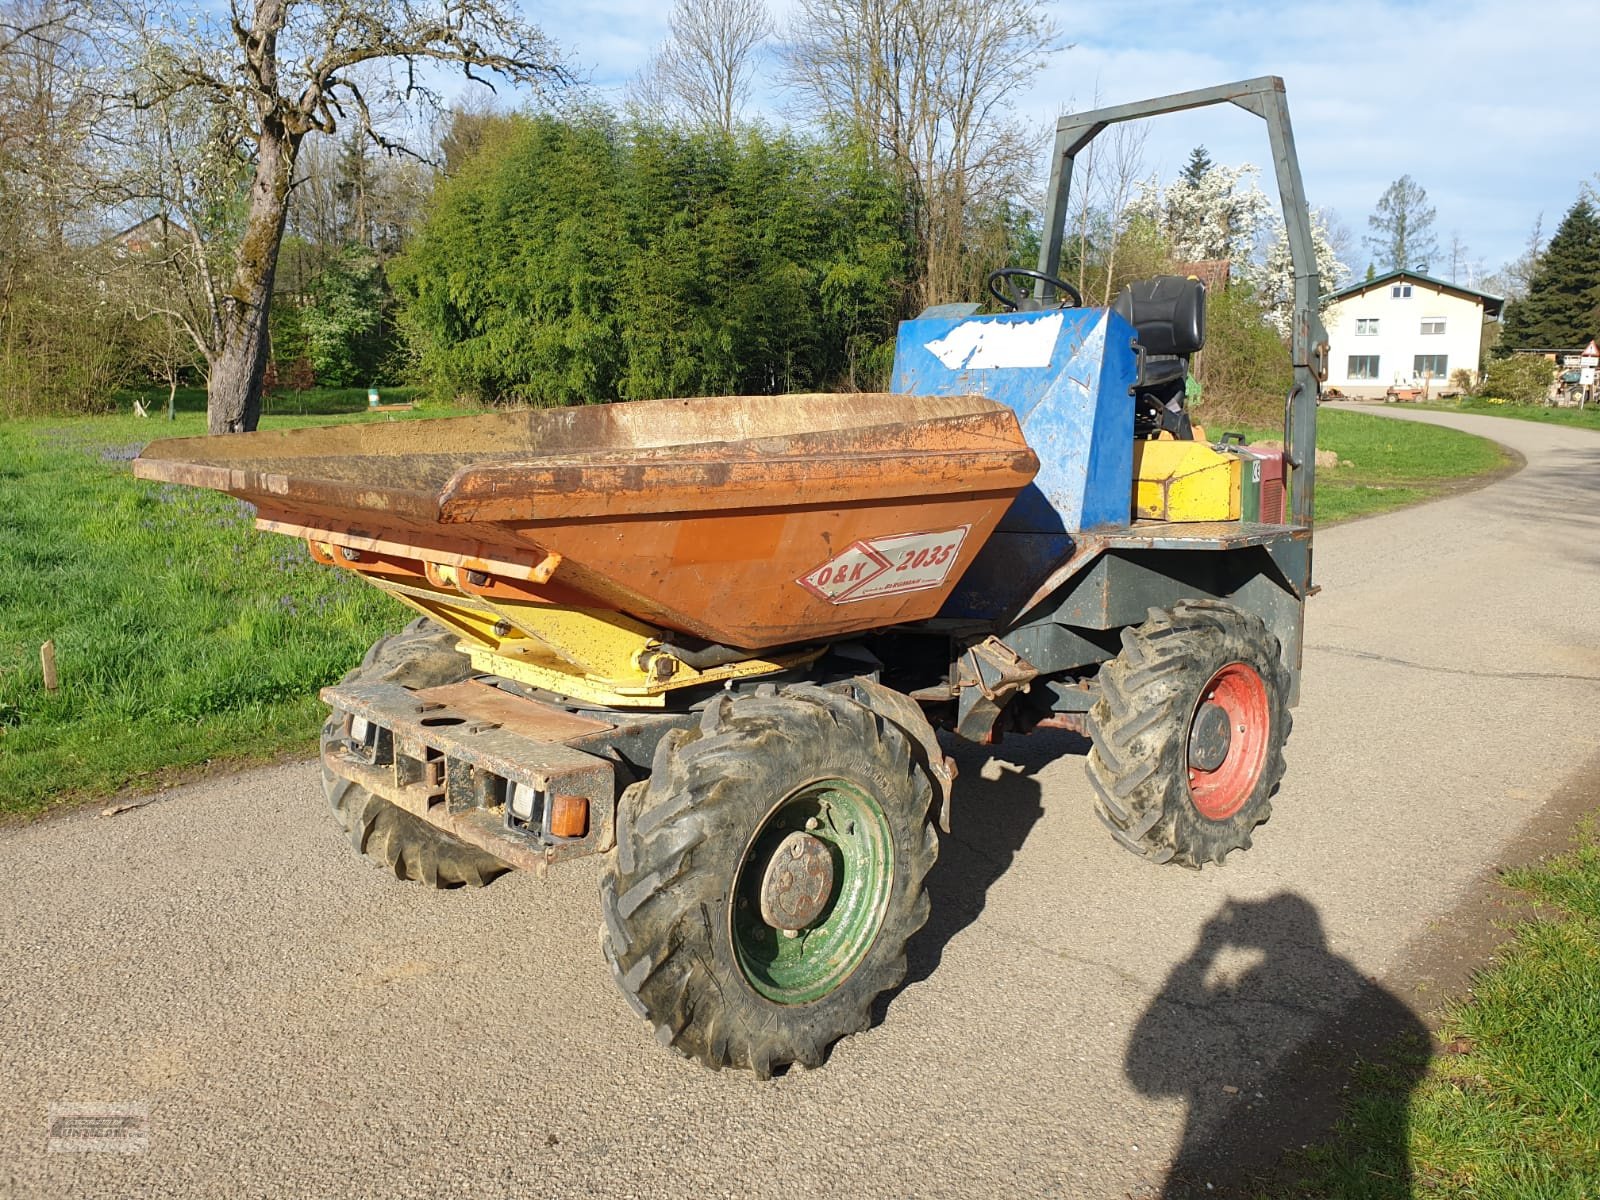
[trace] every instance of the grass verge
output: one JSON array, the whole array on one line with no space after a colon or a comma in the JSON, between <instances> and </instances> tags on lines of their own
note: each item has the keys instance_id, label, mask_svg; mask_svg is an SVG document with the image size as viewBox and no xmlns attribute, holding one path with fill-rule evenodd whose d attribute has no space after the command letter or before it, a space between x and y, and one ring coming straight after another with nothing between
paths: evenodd
<instances>
[{"instance_id":1,"label":"grass verge","mask_svg":"<svg viewBox=\"0 0 1600 1200\"><path fill-rule=\"evenodd\" d=\"M1306 1153L1296 1196L1380 1200L1495 1197L1499 1200L1591 1200L1600 1194L1600 843L1591 820L1573 852L1543 864L1506 873L1505 881L1537 903L1536 918L1522 925L1495 964L1478 975L1471 999L1451 1010L1438 1036L1441 1049L1414 1095L1393 1086L1402 1073L1380 1065L1359 1069L1338 1138L1331 1146ZM1371 1148L1404 1146L1400 1162ZM1409 1048L1401 1052L1425 1056L1425 1050Z\"/></svg>"},{"instance_id":2,"label":"grass verge","mask_svg":"<svg viewBox=\"0 0 1600 1200\"><path fill-rule=\"evenodd\" d=\"M397 604L358 580L312 563L301 543L254 531L250 509L222 494L135 480L127 464L151 437L204 434L204 413L181 411L174 422L125 416L51 421L18 421L0 425L0 731L0 816L34 813L54 804L156 782L214 760L258 760L290 748L303 752L321 719L316 689L341 677L376 636L405 618ZM265 416L262 428L427 415L341 413L329 402L323 415ZM60 690L44 691L39 651L45 641L54 641Z\"/></svg>"},{"instance_id":3,"label":"grass verge","mask_svg":"<svg viewBox=\"0 0 1600 1200\"><path fill-rule=\"evenodd\" d=\"M1491 401L1466 399L1459 402L1439 402L1397 405L1402 408L1416 407L1432 411L1469 413L1595 430L1600 430L1600 403L1588 405L1584 409L1505 403L1495 403Z\"/></svg>"},{"instance_id":4,"label":"grass verge","mask_svg":"<svg viewBox=\"0 0 1600 1200\"><path fill-rule=\"evenodd\" d=\"M0 432L0 666L0 816L35 813L55 804L163 782L209 762L259 759L309 748L322 717L316 690L339 678L377 636L403 622L407 613L372 587L310 562L302 544L253 530L249 509L220 494L134 480L127 464L150 438L204 433L203 394L181 395L176 421L122 416L10 422ZM1323 442L1352 465L1319 475L1319 512L1326 521L1403 505L1459 478L1500 465L1500 455L1489 443L1451 431L1343 413L1324 413ZM307 411L284 414L273 404L262 428L394 419L458 412L424 405L406 414L368 413L364 391L308 393L294 400ZM39 646L53 639L62 685L55 694L43 691Z\"/></svg>"},{"instance_id":5,"label":"grass verge","mask_svg":"<svg viewBox=\"0 0 1600 1200\"><path fill-rule=\"evenodd\" d=\"M1463 482L1509 466L1511 459L1500 447L1482 438L1437 426L1340 411L1324 410L1318 413L1318 448L1335 454L1340 466L1319 468L1316 477L1316 516L1319 524L1327 524L1395 509L1461 488ZM1281 431L1258 429L1248 431L1253 440L1281 437ZM1221 431L1207 430L1212 437Z\"/></svg>"}]
</instances>

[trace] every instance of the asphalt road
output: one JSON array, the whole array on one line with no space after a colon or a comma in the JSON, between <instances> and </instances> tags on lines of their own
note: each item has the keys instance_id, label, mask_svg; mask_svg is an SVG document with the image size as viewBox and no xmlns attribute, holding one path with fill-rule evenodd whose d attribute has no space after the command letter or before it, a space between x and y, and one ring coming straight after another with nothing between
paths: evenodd
<instances>
[{"instance_id":1,"label":"asphalt road","mask_svg":"<svg viewBox=\"0 0 1600 1200\"><path fill-rule=\"evenodd\" d=\"M1440 923L1600 747L1600 435L1509 420L1422 416L1498 439L1527 457L1524 471L1480 491L1319 533L1303 692L1276 814L1249 852L1204 873L1146 866L1116 847L1095 821L1074 738L1051 733L962 756L955 828L932 880L935 917L913 948L911 977L870 1031L841 1043L826 1066L761 1083L744 1074L714 1074L663 1052L613 989L597 950L596 864L578 864L545 880L514 875L482 891L437 894L391 881L353 858L325 813L313 765L290 765L197 784L112 818L89 813L0 834L0 1193L8 1196L919 1195L1115 1197L1154 1194L1178 1158L1184 1175L1225 1187L1247 1159L1295 1142L1298 1117L1347 1056L1385 1032L1418 1028L1397 981L1440 935ZM63 1101L148 1104L148 1150L131 1154L46 1152L49 1105Z\"/></svg>"}]
</instances>

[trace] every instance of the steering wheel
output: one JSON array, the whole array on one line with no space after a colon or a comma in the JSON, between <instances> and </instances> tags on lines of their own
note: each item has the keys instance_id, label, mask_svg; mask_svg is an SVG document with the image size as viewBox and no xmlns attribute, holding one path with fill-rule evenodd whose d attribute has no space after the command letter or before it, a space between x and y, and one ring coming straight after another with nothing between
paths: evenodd
<instances>
[{"instance_id":1,"label":"steering wheel","mask_svg":"<svg viewBox=\"0 0 1600 1200\"><path fill-rule=\"evenodd\" d=\"M1021 278L1043 281L1054 288L1063 298L1058 307L1082 307L1083 301L1081 293L1070 283L1036 270L1014 267L1008 267L991 272L987 278L986 287L990 295L1009 311L1037 311L1045 308L1045 302L1036 299L1011 281Z\"/></svg>"}]
</instances>

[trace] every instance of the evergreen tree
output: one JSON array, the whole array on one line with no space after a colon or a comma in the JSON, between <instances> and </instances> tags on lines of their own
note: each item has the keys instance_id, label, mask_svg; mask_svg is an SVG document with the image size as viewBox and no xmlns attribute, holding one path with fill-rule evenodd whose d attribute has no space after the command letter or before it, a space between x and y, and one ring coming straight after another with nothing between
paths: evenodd
<instances>
[{"instance_id":1,"label":"evergreen tree","mask_svg":"<svg viewBox=\"0 0 1600 1200\"><path fill-rule=\"evenodd\" d=\"M1502 353L1519 348L1582 348L1600 329L1600 215L1587 197L1581 197L1570 209L1534 269L1526 298L1508 306L1499 348Z\"/></svg>"},{"instance_id":2,"label":"evergreen tree","mask_svg":"<svg viewBox=\"0 0 1600 1200\"><path fill-rule=\"evenodd\" d=\"M1372 232L1364 240L1375 253L1382 271L1410 270L1427 271L1430 261L1437 255L1437 244L1433 232L1435 209L1427 204L1427 192L1408 175L1403 175L1384 192L1368 222Z\"/></svg>"},{"instance_id":3,"label":"evergreen tree","mask_svg":"<svg viewBox=\"0 0 1600 1200\"><path fill-rule=\"evenodd\" d=\"M626 124L603 112L504 119L485 127L482 145L438 191L425 227L389 270L404 303L403 321L423 374L443 394L560 404L677 395L750 394L822 389L841 383L883 386L883 363L911 266L906 203L892 175L871 165L863 147L754 128L726 134L640 120Z\"/></svg>"},{"instance_id":4,"label":"evergreen tree","mask_svg":"<svg viewBox=\"0 0 1600 1200\"><path fill-rule=\"evenodd\" d=\"M1189 159L1180 176L1183 181L1191 186L1198 186L1213 166L1213 161L1202 144L1192 150Z\"/></svg>"}]
</instances>

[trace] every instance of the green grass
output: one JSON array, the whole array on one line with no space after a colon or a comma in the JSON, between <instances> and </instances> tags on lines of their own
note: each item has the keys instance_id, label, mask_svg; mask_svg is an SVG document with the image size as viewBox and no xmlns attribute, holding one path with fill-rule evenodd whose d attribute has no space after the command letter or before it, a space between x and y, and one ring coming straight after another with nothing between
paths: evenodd
<instances>
[{"instance_id":1,"label":"green grass","mask_svg":"<svg viewBox=\"0 0 1600 1200\"><path fill-rule=\"evenodd\" d=\"M1508 458L1500 448L1485 439L1436 426L1341 411L1324 410L1318 413L1318 448L1336 453L1341 465L1316 471L1316 517L1321 525L1395 509L1427 499L1459 485L1461 481L1507 466ZM1281 437L1281 431L1249 430L1253 439Z\"/></svg>"},{"instance_id":2,"label":"green grass","mask_svg":"<svg viewBox=\"0 0 1600 1200\"><path fill-rule=\"evenodd\" d=\"M1544 865L1508 873L1506 882L1530 895L1541 908L1540 918L1522 925L1498 962L1478 975L1472 998L1451 1011L1439 1036L1443 1047L1414 1096L1395 1089L1387 1068L1368 1065L1358 1074L1337 1142L1307 1154L1296 1195L1371 1200L1495 1198L1499 1200L1591 1200L1600 1194L1600 844L1591 823L1574 852ZM1386 1161L1371 1148L1400 1143L1407 1161ZM1405 1140L1391 1136L1396 1127L1407 1129Z\"/></svg>"},{"instance_id":3,"label":"green grass","mask_svg":"<svg viewBox=\"0 0 1600 1200\"><path fill-rule=\"evenodd\" d=\"M1600 430L1600 403L1591 404L1582 409L1492 402L1487 400L1465 399L1457 403L1441 402L1403 406L1424 408L1431 411L1458 412L1492 416L1588 429Z\"/></svg>"},{"instance_id":4,"label":"green grass","mask_svg":"<svg viewBox=\"0 0 1600 1200\"><path fill-rule=\"evenodd\" d=\"M153 437L202 435L204 414L188 410L172 422L128 416L0 423L0 720L0 815L34 813L52 804L157 781L212 760L248 760L305 748L320 719L316 690L340 677L377 635L405 618L397 604L355 579L312 563L300 542L254 531L249 510L226 495L134 480L127 462ZM384 420L408 414L337 414L335 398L323 397L324 415L267 416L262 427ZM61 688L44 691L39 646L53 639Z\"/></svg>"},{"instance_id":5,"label":"green grass","mask_svg":"<svg viewBox=\"0 0 1600 1200\"><path fill-rule=\"evenodd\" d=\"M300 392L284 389L269 393L263 399L263 416L328 416L353 414L368 409L368 390L364 388L327 388L317 387ZM117 412L131 415L134 399L142 401L154 419L164 419L168 396L166 387L130 388L115 397ZM380 400L383 405L413 403L426 410L438 413L441 408L428 402L425 388L396 386L379 388ZM174 396L174 408L179 417L185 414L203 414L206 409L206 391L197 387L181 387Z\"/></svg>"}]
</instances>

